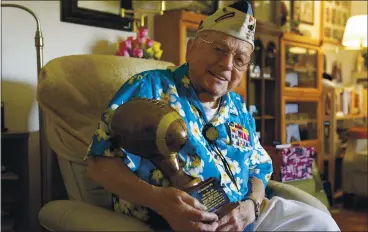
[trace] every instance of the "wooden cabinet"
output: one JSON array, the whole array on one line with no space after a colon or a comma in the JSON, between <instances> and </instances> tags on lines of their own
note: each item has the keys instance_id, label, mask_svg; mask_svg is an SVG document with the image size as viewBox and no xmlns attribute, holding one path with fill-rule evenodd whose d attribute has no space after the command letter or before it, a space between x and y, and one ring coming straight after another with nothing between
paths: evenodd
<instances>
[{"instance_id":1,"label":"wooden cabinet","mask_svg":"<svg viewBox=\"0 0 368 232\"><path fill-rule=\"evenodd\" d=\"M186 62L186 48L188 39L194 37L198 27L200 21L206 18L206 15L199 14L192 12L181 10L175 10L173 11L166 11L163 15L159 15L155 16L154 21L154 39L160 42L163 50L164 51L161 60L172 62L176 65L180 65Z\"/></svg>"},{"instance_id":2,"label":"wooden cabinet","mask_svg":"<svg viewBox=\"0 0 368 232\"><path fill-rule=\"evenodd\" d=\"M28 178L29 174L28 165L28 133L10 133L2 133L1 140L1 160L2 166L1 183L2 187L1 190L2 200L1 204L2 212L2 231L24 231L28 230L29 222L28 224L29 214L29 201L28 197L29 191L29 185Z\"/></svg>"},{"instance_id":3,"label":"wooden cabinet","mask_svg":"<svg viewBox=\"0 0 368 232\"><path fill-rule=\"evenodd\" d=\"M160 43L163 50L163 54L161 60L170 62L176 65L183 65L186 61L186 52L187 42L189 38L194 38L198 27L199 23L203 20L208 16L188 11L182 10L174 10L172 11L166 11L163 15L159 15L155 16L154 23L154 39ZM239 85L234 91L239 94L246 100L246 80L244 77L242 81Z\"/></svg>"},{"instance_id":4,"label":"wooden cabinet","mask_svg":"<svg viewBox=\"0 0 368 232\"><path fill-rule=\"evenodd\" d=\"M308 38L296 35L285 33L281 39L281 90L282 94L281 101L281 143L287 143L300 144L304 146L311 146L315 148L317 156L316 160L319 170L323 173L323 129L322 86L322 56L318 41L312 40Z\"/></svg>"},{"instance_id":5,"label":"wooden cabinet","mask_svg":"<svg viewBox=\"0 0 368 232\"><path fill-rule=\"evenodd\" d=\"M279 126L280 122L280 61L280 46L279 40L281 35L281 31L277 29L277 25L257 21L255 40L255 49L253 53L252 62L253 63L248 70L246 79L247 93L246 101L249 109L253 115L256 121L256 126L257 130L260 134L260 140L262 145L272 145L275 140L280 140Z\"/></svg>"}]
</instances>

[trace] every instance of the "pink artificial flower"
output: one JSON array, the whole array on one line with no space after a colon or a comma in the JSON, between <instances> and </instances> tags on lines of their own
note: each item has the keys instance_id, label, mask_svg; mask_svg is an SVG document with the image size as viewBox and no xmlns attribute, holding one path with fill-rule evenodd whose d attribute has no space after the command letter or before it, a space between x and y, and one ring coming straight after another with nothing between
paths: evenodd
<instances>
[{"instance_id":1,"label":"pink artificial flower","mask_svg":"<svg viewBox=\"0 0 368 232\"><path fill-rule=\"evenodd\" d=\"M132 41L130 40L126 40L125 43L127 49L131 49L132 47Z\"/></svg>"},{"instance_id":2,"label":"pink artificial flower","mask_svg":"<svg viewBox=\"0 0 368 232\"><path fill-rule=\"evenodd\" d=\"M137 37L142 38L144 38L148 36L148 29L143 27L140 27L138 30Z\"/></svg>"},{"instance_id":3,"label":"pink artificial flower","mask_svg":"<svg viewBox=\"0 0 368 232\"><path fill-rule=\"evenodd\" d=\"M136 39L138 42L137 43L139 44L139 48L142 48L142 50L145 46L144 47L146 39L147 38L141 38L137 37Z\"/></svg>"},{"instance_id":4,"label":"pink artificial flower","mask_svg":"<svg viewBox=\"0 0 368 232\"><path fill-rule=\"evenodd\" d=\"M141 47L140 45L140 41L138 39L138 38L132 41L132 49L137 49Z\"/></svg>"},{"instance_id":5,"label":"pink artificial flower","mask_svg":"<svg viewBox=\"0 0 368 232\"><path fill-rule=\"evenodd\" d=\"M133 57L135 57L142 58L143 56L143 50L141 49L133 49L132 52Z\"/></svg>"},{"instance_id":6,"label":"pink artificial flower","mask_svg":"<svg viewBox=\"0 0 368 232\"><path fill-rule=\"evenodd\" d=\"M121 56L130 57L129 53L127 49L122 49L116 52L117 57L118 56Z\"/></svg>"},{"instance_id":7,"label":"pink artificial flower","mask_svg":"<svg viewBox=\"0 0 368 232\"><path fill-rule=\"evenodd\" d=\"M128 40L125 40L121 42L119 48L119 50L130 49L132 48L132 41Z\"/></svg>"},{"instance_id":8,"label":"pink artificial flower","mask_svg":"<svg viewBox=\"0 0 368 232\"><path fill-rule=\"evenodd\" d=\"M154 41L148 38L146 40L146 45L148 48L152 47Z\"/></svg>"},{"instance_id":9,"label":"pink artificial flower","mask_svg":"<svg viewBox=\"0 0 368 232\"><path fill-rule=\"evenodd\" d=\"M127 49L122 51L123 56L130 57L130 55Z\"/></svg>"}]
</instances>

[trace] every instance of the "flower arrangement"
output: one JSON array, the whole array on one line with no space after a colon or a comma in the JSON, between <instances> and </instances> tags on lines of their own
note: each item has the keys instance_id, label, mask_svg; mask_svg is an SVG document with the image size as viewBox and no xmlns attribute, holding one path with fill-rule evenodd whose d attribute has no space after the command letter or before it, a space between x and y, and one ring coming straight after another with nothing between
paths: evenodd
<instances>
[{"instance_id":1,"label":"flower arrangement","mask_svg":"<svg viewBox=\"0 0 368 232\"><path fill-rule=\"evenodd\" d=\"M142 27L138 29L137 35L135 39L131 36L117 44L117 48L116 55L119 56L134 57L148 59L153 59L158 60L162 57L163 50L161 50L161 44L158 42L153 40L148 37L148 29Z\"/></svg>"}]
</instances>

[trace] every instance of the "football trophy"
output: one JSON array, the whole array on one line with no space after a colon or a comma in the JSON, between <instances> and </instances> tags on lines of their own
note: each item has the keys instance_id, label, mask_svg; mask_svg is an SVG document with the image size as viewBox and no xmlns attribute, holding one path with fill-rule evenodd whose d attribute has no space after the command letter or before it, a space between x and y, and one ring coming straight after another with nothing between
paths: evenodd
<instances>
[{"instance_id":1,"label":"football trophy","mask_svg":"<svg viewBox=\"0 0 368 232\"><path fill-rule=\"evenodd\" d=\"M188 175L184 172L180 166L178 158L178 151L184 146L188 139L188 131L184 121L178 112L166 103L158 100L154 100L143 98L135 98L121 105L115 109L111 119L110 127L119 144L123 149L132 154L151 161L163 174L169 181L171 186L177 188L186 192L204 204L209 212L214 212L220 217L237 207L239 203L231 203L228 198L219 181L213 177L203 181L199 178L195 178Z\"/></svg>"}]
</instances>

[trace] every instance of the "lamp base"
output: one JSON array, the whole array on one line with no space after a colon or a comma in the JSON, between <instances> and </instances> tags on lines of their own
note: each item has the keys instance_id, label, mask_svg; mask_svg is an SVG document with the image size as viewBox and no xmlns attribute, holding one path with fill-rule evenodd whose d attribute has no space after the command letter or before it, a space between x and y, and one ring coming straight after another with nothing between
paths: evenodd
<instances>
[{"instance_id":1,"label":"lamp base","mask_svg":"<svg viewBox=\"0 0 368 232\"><path fill-rule=\"evenodd\" d=\"M363 56L365 56L361 53L363 52L359 52L356 63L356 71L359 72L363 72L366 68L364 62L365 64L365 60Z\"/></svg>"}]
</instances>

